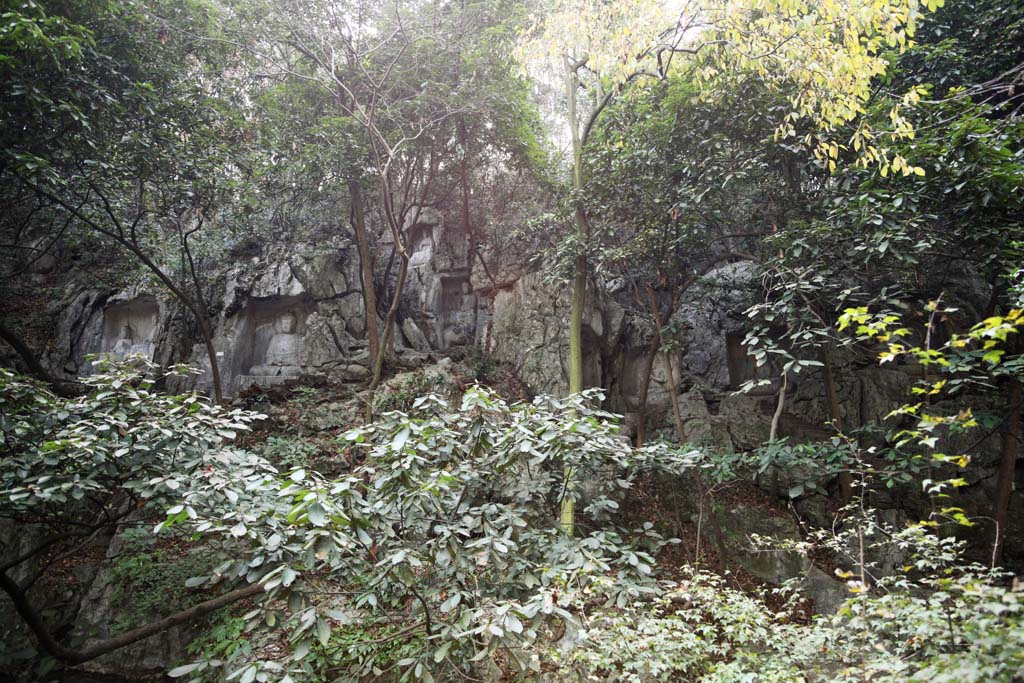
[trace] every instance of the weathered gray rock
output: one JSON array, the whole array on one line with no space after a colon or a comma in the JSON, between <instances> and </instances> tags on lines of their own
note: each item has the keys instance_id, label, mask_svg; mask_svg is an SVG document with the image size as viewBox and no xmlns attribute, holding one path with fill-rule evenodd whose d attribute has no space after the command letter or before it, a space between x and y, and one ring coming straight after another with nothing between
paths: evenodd
<instances>
[{"instance_id":1,"label":"weathered gray rock","mask_svg":"<svg viewBox=\"0 0 1024 683\"><path fill-rule=\"evenodd\" d=\"M520 277L511 289L499 291L495 297L490 325L491 352L500 360L508 362L516 371L518 376L537 392L563 394L568 391L568 340L567 329L571 303L565 295L554 292L543 281L539 272ZM587 364L593 373L595 364L592 360Z\"/></svg>"},{"instance_id":2,"label":"weathered gray rock","mask_svg":"<svg viewBox=\"0 0 1024 683\"><path fill-rule=\"evenodd\" d=\"M730 436L735 447L740 450L752 450L766 441L770 435L772 400L740 393L729 392L721 399L719 407L719 416L727 423Z\"/></svg>"},{"instance_id":3,"label":"weathered gray rock","mask_svg":"<svg viewBox=\"0 0 1024 683\"><path fill-rule=\"evenodd\" d=\"M904 370L881 367L863 368L858 374L860 382L860 418L863 423L882 423L890 412L906 402L910 397L911 378Z\"/></svg>"},{"instance_id":4,"label":"weathered gray rock","mask_svg":"<svg viewBox=\"0 0 1024 683\"><path fill-rule=\"evenodd\" d=\"M719 542L727 561L735 562L757 577L774 584L780 584L790 579L803 576L812 564L805 556L795 550L770 547L765 548L755 543L755 536L783 543L799 541L801 537L796 522L791 516L783 514L767 514L763 508L743 505L734 505L714 512L715 523L721 534Z\"/></svg>"},{"instance_id":5,"label":"weathered gray rock","mask_svg":"<svg viewBox=\"0 0 1024 683\"><path fill-rule=\"evenodd\" d=\"M711 415L703 388L695 386L688 392L680 396L680 402L681 414L686 434L690 443L723 452L730 452L736 450L730 432L730 425L727 419L716 415Z\"/></svg>"},{"instance_id":6,"label":"weathered gray rock","mask_svg":"<svg viewBox=\"0 0 1024 683\"><path fill-rule=\"evenodd\" d=\"M568 373L569 357L568 326L571 309L571 288L546 281L540 272L524 275L512 288L498 291L494 299L487 338L490 342L489 351L499 360L507 362L515 368L520 378L535 391L542 393L563 394L568 391ZM585 386L601 386L607 383L605 368L618 353L625 330L625 315L621 306L589 287L583 315L583 370Z\"/></svg>"},{"instance_id":7,"label":"weathered gray rock","mask_svg":"<svg viewBox=\"0 0 1024 683\"><path fill-rule=\"evenodd\" d=\"M814 601L816 614L834 614L851 595L845 584L841 583L812 563L800 585L801 592Z\"/></svg>"},{"instance_id":8,"label":"weathered gray rock","mask_svg":"<svg viewBox=\"0 0 1024 683\"><path fill-rule=\"evenodd\" d=\"M683 358L683 366L690 375L698 378L710 387L719 390L735 386L738 378L730 375L728 336L741 340L747 323L742 313L747 306L748 296L747 291L753 286L755 269L749 262L726 264L710 272L688 291L688 302L679 307L672 316L672 321L686 329L686 346Z\"/></svg>"},{"instance_id":9,"label":"weathered gray rock","mask_svg":"<svg viewBox=\"0 0 1024 683\"><path fill-rule=\"evenodd\" d=\"M756 506L734 505L714 511L714 522L718 533L720 550L727 565L735 563L758 578L777 585L796 579L800 590L815 602L816 612L832 614L847 597L846 587L818 568L803 553L785 546L802 540L794 517L787 514L772 513Z\"/></svg>"},{"instance_id":10,"label":"weathered gray rock","mask_svg":"<svg viewBox=\"0 0 1024 683\"><path fill-rule=\"evenodd\" d=\"M413 349L419 352L428 353L432 350L429 342L426 337L416 324L411 318L406 318L401 325L402 332L406 340Z\"/></svg>"},{"instance_id":11,"label":"weathered gray rock","mask_svg":"<svg viewBox=\"0 0 1024 683\"><path fill-rule=\"evenodd\" d=\"M92 367L84 359L85 355L99 352L102 347L103 321L102 310L111 293L91 289L79 290L72 289L65 297L55 303L57 325L46 356L50 368L71 377L90 372Z\"/></svg>"}]
</instances>

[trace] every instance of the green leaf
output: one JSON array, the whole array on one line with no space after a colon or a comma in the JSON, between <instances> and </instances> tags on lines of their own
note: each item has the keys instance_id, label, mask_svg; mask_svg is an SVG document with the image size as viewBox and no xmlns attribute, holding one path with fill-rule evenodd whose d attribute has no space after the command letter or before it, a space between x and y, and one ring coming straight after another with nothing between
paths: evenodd
<instances>
[{"instance_id":1,"label":"green leaf","mask_svg":"<svg viewBox=\"0 0 1024 683\"><path fill-rule=\"evenodd\" d=\"M307 517L312 524L317 527L322 527L326 525L327 520L326 511L319 502L315 502L307 508Z\"/></svg>"},{"instance_id":2,"label":"green leaf","mask_svg":"<svg viewBox=\"0 0 1024 683\"><path fill-rule=\"evenodd\" d=\"M396 452L401 452L411 433L409 428L405 427L396 434L391 445L392 449Z\"/></svg>"},{"instance_id":3,"label":"green leaf","mask_svg":"<svg viewBox=\"0 0 1024 683\"><path fill-rule=\"evenodd\" d=\"M330 623L326 620L318 617L316 624L316 629L317 637L322 646L326 646L330 640L331 630Z\"/></svg>"},{"instance_id":4,"label":"green leaf","mask_svg":"<svg viewBox=\"0 0 1024 683\"><path fill-rule=\"evenodd\" d=\"M439 608L440 612L445 613L450 611L460 603L461 599L461 593L455 592L441 604Z\"/></svg>"},{"instance_id":5,"label":"green leaf","mask_svg":"<svg viewBox=\"0 0 1024 683\"><path fill-rule=\"evenodd\" d=\"M433 656L434 663L439 663L444 660L452 646L452 641L445 642L436 649Z\"/></svg>"},{"instance_id":6,"label":"green leaf","mask_svg":"<svg viewBox=\"0 0 1024 683\"><path fill-rule=\"evenodd\" d=\"M180 666L170 670L167 675L172 678L176 678L184 676L198 669L204 662L198 662Z\"/></svg>"}]
</instances>

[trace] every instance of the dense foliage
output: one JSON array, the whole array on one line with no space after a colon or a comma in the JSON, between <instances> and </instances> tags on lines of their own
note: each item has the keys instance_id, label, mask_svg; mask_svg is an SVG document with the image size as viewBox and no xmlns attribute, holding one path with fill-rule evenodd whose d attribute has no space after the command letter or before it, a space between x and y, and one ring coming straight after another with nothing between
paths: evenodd
<instances>
[{"instance_id":1,"label":"dense foliage","mask_svg":"<svg viewBox=\"0 0 1024 683\"><path fill-rule=\"evenodd\" d=\"M1024 7L1000 0L726 0L698 9L690 2L563 0L284 0L19 0L0 7L0 334L30 378L0 367L0 587L5 595L0 673L36 681L143 644L153 635L192 628L190 646L168 675L188 681L274 682L382 680L1019 681L1024 662L1021 583L999 567L1022 556L1006 542L1020 479L1024 312ZM296 389L288 425L241 406L275 409L273 392L226 404L214 335L227 266L298 254L357 264L331 298L360 297L365 339L329 328L336 347L365 353L366 383L343 408L320 387ZM418 373L385 390L406 308L413 250L438 224L465 237L431 290L417 296L496 296L533 268L564 290L567 396L511 400L469 380ZM100 358L77 378L40 353L54 313L78 295L57 263L97 286L173 301L165 316L174 351L155 360ZM807 583L770 589L725 571L721 492L744 498L743 481L781 480L775 500L817 519L787 539L743 538L762 552L796 553L844 595L837 613L811 617ZM729 397L678 384L700 308L729 319L751 362L731 388L767 399L750 418L771 420L759 445L731 450L689 445L682 395L700 394L710 424ZM629 439L600 388L584 389L585 327L598 299L613 304L628 330L617 341L642 362ZM841 402L838 387L882 363L909 391L881 416ZM112 623L83 629L80 611L89 572L105 575ZM800 391L805 405L824 406L812 439L786 437L780 418ZM656 365L662 371L675 439L650 438L661 424L647 405ZM687 491L697 502L692 520L659 508L658 487ZM716 539L711 556L678 556L685 534ZM498 368L493 358L470 356L479 379ZM873 507L882 500L908 514L895 524ZM329 423L307 428L307 413L332 413ZM203 368L179 366L181 348Z\"/></svg>"},{"instance_id":2,"label":"dense foliage","mask_svg":"<svg viewBox=\"0 0 1024 683\"><path fill-rule=\"evenodd\" d=\"M481 389L471 389L454 412L436 396L418 399L411 414L389 413L384 421L345 435L352 449L368 449L365 465L334 481L300 468L283 477L265 464L243 473L227 469L211 472L199 486L194 482L160 529L186 525L193 534L248 546L243 558L216 568L210 582L259 577L269 594L262 610L248 615L250 628L282 622L289 627L294 654L286 659L248 665L250 670L361 677L396 669L404 676L429 680L448 671L479 672L477 663L502 648L513 658L549 627L551 618L572 619L568 609L586 595L620 605L654 590L654 558L665 541L650 524L634 531L614 523L622 500L638 477L651 472L676 473L692 465L696 454L676 453L661 446L635 451L617 437L609 415L588 407L594 396L585 394L564 401L547 398L512 406ZM567 490L562 472L567 468L594 487L582 502L588 530L572 539L558 532L554 522L561 497L586 493ZM359 625L368 640L420 639L396 661L387 649L370 649L357 656L345 650L346 625ZM181 669L182 674L225 664L207 660ZM337 589L323 589L328 578L338 582ZM518 664L529 669L529 658Z\"/></svg>"}]
</instances>

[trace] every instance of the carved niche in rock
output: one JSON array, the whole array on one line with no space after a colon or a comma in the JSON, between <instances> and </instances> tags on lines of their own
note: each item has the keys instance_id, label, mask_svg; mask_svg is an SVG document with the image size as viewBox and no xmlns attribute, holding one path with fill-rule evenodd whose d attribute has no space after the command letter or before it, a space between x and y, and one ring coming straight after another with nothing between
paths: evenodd
<instances>
[{"instance_id":1,"label":"carved niche in rock","mask_svg":"<svg viewBox=\"0 0 1024 683\"><path fill-rule=\"evenodd\" d=\"M103 332L100 352L121 358L131 355L141 355L151 359L153 355L155 334L159 317L159 306L156 300L148 298L139 298L109 306L103 311Z\"/></svg>"},{"instance_id":2,"label":"carved niche in rock","mask_svg":"<svg viewBox=\"0 0 1024 683\"><path fill-rule=\"evenodd\" d=\"M301 358L302 340L296 332L297 326L296 313L289 311L284 311L278 315L277 319L269 325L270 330L257 329L257 336L262 331L269 336L269 340L262 363L251 367L249 371L249 375L274 377L279 376L294 376L299 374L301 370Z\"/></svg>"},{"instance_id":3,"label":"carved niche in rock","mask_svg":"<svg viewBox=\"0 0 1024 683\"><path fill-rule=\"evenodd\" d=\"M306 322L309 312L309 303L298 297L282 297L263 301L251 302L242 313L241 324L236 328L234 345L236 350L234 363L238 374L236 385L239 391L252 385L269 386L283 384L305 372L306 343L305 334Z\"/></svg>"},{"instance_id":4,"label":"carved niche in rock","mask_svg":"<svg viewBox=\"0 0 1024 683\"><path fill-rule=\"evenodd\" d=\"M744 384L749 381L758 379L765 374L758 369L754 358L747 353L747 349L743 344L746 335L745 331L736 331L726 332L725 338L726 342L726 356L730 389L738 389Z\"/></svg>"},{"instance_id":5,"label":"carved niche in rock","mask_svg":"<svg viewBox=\"0 0 1024 683\"><path fill-rule=\"evenodd\" d=\"M439 312L437 316L437 335L439 346L443 349L472 344L475 340L478 321L478 301L476 296L471 290L467 276L441 277Z\"/></svg>"},{"instance_id":6,"label":"carved niche in rock","mask_svg":"<svg viewBox=\"0 0 1024 683\"><path fill-rule=\"evenodd\" d=\"M430 263L432 259L434 249L433 226L429 224L420 223L412 227L410 231L410 249L409 266L413 267L425 265Z\"/></svg>"}]
</instances>

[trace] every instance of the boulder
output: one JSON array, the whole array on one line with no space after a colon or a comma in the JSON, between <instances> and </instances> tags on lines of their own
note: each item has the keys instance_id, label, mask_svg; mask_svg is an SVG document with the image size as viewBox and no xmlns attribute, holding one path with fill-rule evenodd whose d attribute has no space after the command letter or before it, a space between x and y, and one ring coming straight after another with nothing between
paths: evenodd
<instances>
[{"instance_id":1,"label":"boulder","mask_svg":"<svg viewBox=\"0 0 1024 683\"><path fill-rule=\"evenodd\" d=\"M845 585L834 579L811 562L807 556L789 546L800 541L801 536L795 519L790 514L772 512L760 507L743 504L736 504L714 510L713 514L717 532L720 552L726 565L735 564L768 583L779 585L795 579L801 592L814 601L816 612L826 614L835 612L848 595Z\"/></svg>"}]
</instances>

